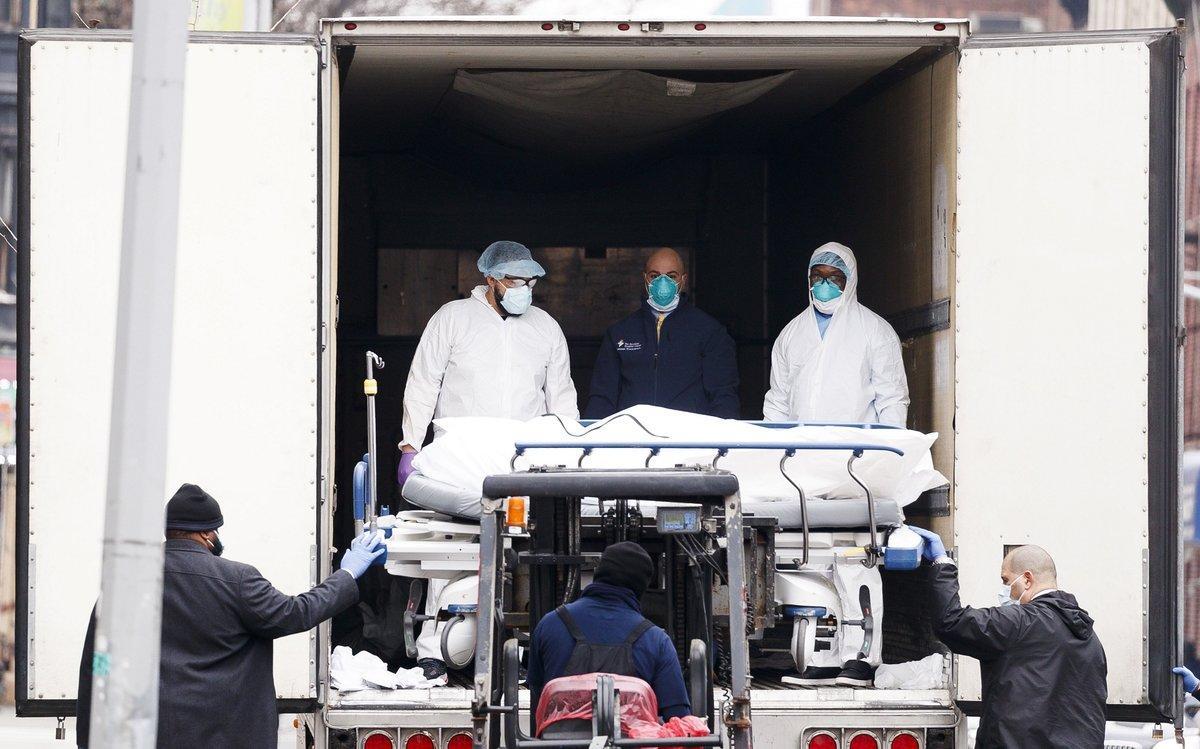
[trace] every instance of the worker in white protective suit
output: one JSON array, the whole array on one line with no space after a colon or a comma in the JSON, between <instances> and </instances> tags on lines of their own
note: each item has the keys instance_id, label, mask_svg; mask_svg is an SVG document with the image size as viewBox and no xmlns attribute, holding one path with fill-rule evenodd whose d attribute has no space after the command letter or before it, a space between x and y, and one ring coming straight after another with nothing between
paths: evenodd
<instances>
[{"instance_id":1,"label":"worker in white protective suit","mask_svg":"<svg viewBox=\"0 0 1200 749\"><path fill-rule=\"evenodd\" d=\"M500 240L486 247L477 264L485 283L474 288L470 297L446 303L433 315L422 334L408 376L403 401L403 437L398 479L402 486L413 470L413 461L425 439L431 420L442 417L485 416L525 420L549 413L572 419L579 419L576 391L571 378L567 341L558 323L545 311L532 305L532 290L545 271L522 243ZM439 630L433 621L426 621L417 642L418 660L429 680L445 675L446 668L441 655ZM438 598L451 580L432 579L426 598L425 614L438 613Z\"/></svg>"},{"instance_id":2,"label":"worker in white protective suit","mask_svg":"<svg viewBox=\"0 0 1200 749\"><path fill-rule=\"evenodd\" d=\"M841 243L828 242L815 250L809 264L809 306L785 327L773 345L770 387L764 401L764 418L768 421L879 423L905 428L910 399L899 339L892 327L880 316L860 304L857 297L858 273L854 253Z\"/></svg>"},{"instance_id":3,"label":"worker in white protective suit","mask_svg":"<svg viewBox=\"0 0 1200 749\"><path fill-rule=\"evenodd\" d=\"M809 263L808 290L810 305L784 328L773 346L770 388L764 400L764 418L769 421L877 423L906 427L909 394L898 335L883 318L860 304L857 298L858 276L856 259L850 248L831 241L814 250ZM878 567L865 568L854 554L835 552L832 564L808 573L818 573L838 593L837 626L832 649L809 653L797 682L804 686L872 687L876 668L881 663L882 639L878 625L883 615L882 586ZM860 622L872 618L874 635L868 640L865 627L845 622Z\"/></svg>"}]
</instances>

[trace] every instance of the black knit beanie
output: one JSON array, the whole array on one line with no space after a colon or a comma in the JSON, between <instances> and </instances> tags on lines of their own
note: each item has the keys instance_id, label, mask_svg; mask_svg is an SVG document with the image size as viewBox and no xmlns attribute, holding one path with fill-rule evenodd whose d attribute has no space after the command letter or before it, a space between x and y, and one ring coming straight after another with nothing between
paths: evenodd
<instances>
[{"instance_id":1,"label":"black knit beanie","mask_svg":"<svg viewBox=\"0 0 1200 749\"><path fill-rule=\"evenodd\" d=\"M648 553L637 543L625 541L608 546L604 551L594 574L594 581L624 587L633 591L639 599L648 587L654 572L654 565Z\"/></svg>"},{"instance_id":2,"label":"black knit beanie","mask_svg":"<svg viewBox=\"0 0 1200 749\"><path fill-rule=\"evenodd\" d=\"M203 531L213 530L223 525L223 517L219 505L215 499L198 486L191 484L183 484L168 502L166 512L166 530Z\"/></svg>"}]
</instances>

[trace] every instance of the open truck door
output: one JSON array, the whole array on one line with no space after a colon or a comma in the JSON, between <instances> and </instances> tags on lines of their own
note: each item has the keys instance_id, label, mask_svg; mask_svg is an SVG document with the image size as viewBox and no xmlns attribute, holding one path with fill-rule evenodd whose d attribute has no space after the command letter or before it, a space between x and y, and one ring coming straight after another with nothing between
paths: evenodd
<instances>
[{"instance_id":1,"label":"open truck door","mask_svg":"<svg viewBox=\"0 0 1200 749\"><path fill-rule=\"evenodd\" d=\"M310 588L320 572L318 521L322 495L320 397L323 366L318 75L322 61L316 39L297 35L192 35L187 60L168 468L164 502L181 482L197 482L220 501L226 521L220 532L231 557L254 565L281 590L294 594ZM19 715L73 715L83 635L99 589L132 47L127 33L46 31L23 34L20 49L21 172L20 219L16 704ZM275 647L275 685L288 711L311 710L317 698L315 632L284 638Z\"/></svg>"},{"instance_id":2,"label":"open truck door","mask_svg":"<svg viewBox=\"0 0 1200 749\"><path fill-rule=\"evenodd\" d=\"M964 603L994 605L1002 559L1009 546L1031 543L1046 547L1057 563L1060 583L1091 613L1107 655L1109 718L1165 721L1175 716L1180 696L1169 669L1182 656L1177 507L1180 382L1181 153L1179 134L1182 60L1179 32L1159 31L972 38L961 53L959 77L955 300L956 391L954 544L958 549ZM979 670L960 657L959 698L967 709L979 709Z\"/></svg>"}]
</instances>

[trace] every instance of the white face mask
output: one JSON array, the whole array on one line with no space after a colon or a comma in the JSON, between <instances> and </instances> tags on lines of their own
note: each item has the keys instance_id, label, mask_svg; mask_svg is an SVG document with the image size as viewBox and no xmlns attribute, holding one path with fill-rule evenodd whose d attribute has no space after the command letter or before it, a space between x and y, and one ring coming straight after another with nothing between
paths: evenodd
<instances>
[{"instance_id":1,"label":"white face mask","mask_svg":"<svg viewBox=\"0 0 1200 749\"><path fill-rule=\"evenodd\" d=\"M520 315L526 312L531 305L532 297L532 292L529 285L510 288L506 288L503 297L500 301L501 305L509 314L516 315Z\"/></svg>"},{"instance_id":2,"label":"white face mask","mask_svg":"<svg viewBox=\"0 0 1200 749\"><path fill-rule=\"evenodd\" d=\"M843 297L840 296L830 301L823 301L813 298L813 303L817 310L826 315L832 315L840 306Z\"/></svg>"},{"instance_id":3,"label":"white face mask","mask_svg":"<svg viewBox=\"0 0 1200 749\"><path fill-rule=\"evenodd\" d=\"M1021 592L1014 598L1012 595L1012 586L1019 580L1023 580L1023 576L1018 576L1013 579L1012 583L1008 584L1002 583L1001 588L997 595L998 602L998 606L1016 605L1020 603L1020 596L1024 594L1026 588L1022 588Z\"/></svg>"}]
</instances>

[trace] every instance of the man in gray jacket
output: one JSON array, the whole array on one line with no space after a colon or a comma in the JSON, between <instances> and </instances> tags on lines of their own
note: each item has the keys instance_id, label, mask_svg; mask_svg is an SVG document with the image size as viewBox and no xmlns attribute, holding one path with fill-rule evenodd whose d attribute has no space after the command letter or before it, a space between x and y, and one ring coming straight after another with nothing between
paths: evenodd
<instances>
[{"instance_id":1,"label":"man in gray jacket","mask_svg":"<svg viewBox=\"0 0 1200 749\"><path fill-rule=\"evenodd\" d=\"M223 547L216 530L224 523L218 502L197 486L185 483L168 502L166 516L158 721L158 747L209 747L263 749L277 745L278 718L273 673L273 639L308 630L359 601L357 580L375 560L386 554L386 548L370 533L355 539L342 558L340 569L315 588L293 597L276 590L253 566L221 558ZM77 745L87 747L90 714L91 674L95 615L86 638L80 673Z\"/></svg>"}]
</instances>

